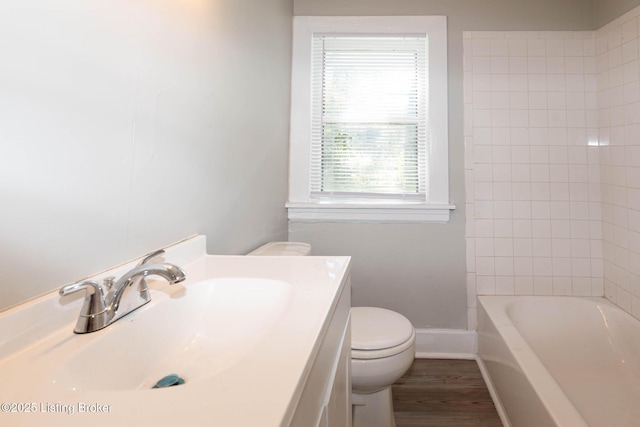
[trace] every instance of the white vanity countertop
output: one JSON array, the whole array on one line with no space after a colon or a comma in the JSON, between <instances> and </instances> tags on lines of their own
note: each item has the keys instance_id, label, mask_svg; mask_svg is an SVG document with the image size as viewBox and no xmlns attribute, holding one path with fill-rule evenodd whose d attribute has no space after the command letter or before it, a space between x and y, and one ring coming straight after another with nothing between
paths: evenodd
<instances>
[{"instance_id":1,"label":"white vanity countertop","mask_svg":"<svg viewBox=\"0 0 640 427\"><path fill-rule=\"evenodd\" d=\"M56 292L0 314L0 403L4 404L0 413L0 425L23 426L57 425L72 426L154 425L159 426L271 426L288 425L323 335L348 276L350 257L260 257L199 255L186 263L185 253L168 249L164 260L180 265L187 273L187 281L171 286L161 280L149 280L152 296L151 302L101 331L80 335L72 333L80 307L81 299L62 305ZM226 354L229 363L217 366L215 374L192 380L185 376L186 384L157 390L124 386L118 390L87 385L77 390L68 381L58 381L63 366L68 370L70 365L69 360L109 336L131 336L132 329L125 331L116 328L131 328L142 322L144 315L162 305L164 311L198 282L237 279L267 279L287 283L286 295L267 331L249 347L236 354ZM124 342L109 349L115 362L95 364L85 361L76 369L108 373L131 368L120 366L122 359L144 366L144 358ZM36 410L30 413L7 412L7 404L14 404L12 409L22 411L28 406ZM161 335L167 331L149 328L138 333ZM203 249L203 237L199 235L197 244ZM133 262L119 268L118 273L129 268ZM111 271L94 277L106 277ZM80 412L95 409L104 412Z\"/></svg>"}]
</instances>

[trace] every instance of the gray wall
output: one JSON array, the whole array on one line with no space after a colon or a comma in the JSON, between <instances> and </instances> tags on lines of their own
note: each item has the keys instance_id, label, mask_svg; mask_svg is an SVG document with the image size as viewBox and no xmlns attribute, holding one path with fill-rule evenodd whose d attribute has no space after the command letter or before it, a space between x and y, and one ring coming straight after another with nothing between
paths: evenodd
<instances>
[{"instance_id":1,"label":"gray wall","mask_svg":"<svg viewBox=\"0 0 640 427\"><path fill-rule=\"evenodd\" d=\"M284 203L286 198L291 0L143 1L99 1L61 0L56 2L8 0L0 4L0 50L3 56L0 72L0 201L0 310L194 233L207 233L211 253L242 253L266 241L286 238ZM449 84L451 200L459 206L447 225L404 225L290 224L290 239L313 242L316 253L354 255L354 303L388 306L408 315L417 327L465 328L462 100L462 30L580 30L598 27L639 4L639 0L484 0L296 0L293 6L295 15L382 15L443 14L449 17Z\"/></svg>"},{"instance_id":2,"label":"gray wall","mask_svg":"<svg viewBox=\"0 0 640 427\"><path fill-rule=\"evenodd\" d=\"M292 0L241 0L193 1L171 0L57 0L4 0L0 5L0 153L0 310L196 233L207 233L211 253L243 253L268 240L287 239L286 202Z\"/></svg>"},{"instance_id":3,"label":"gray wall","mask_svg":"<svg viewBox=\"0 0 640 427\"><path fill-rule=\"evenodd\" d=\"M395 225L353 224L289 224L289 240L307 241L313 245L315 254L353 255L353 305L373 305L393 309L407 316L416 327L465 329L467 325L465 255L463 97L462 30L593 30L593 10L591 0L489 0L480 2L472 0L294 0L294 15L448 15L448 29L450 176L451 201L457 206L449 224Z\"/></svg>"},{"instance_id":4,"label":"gray wall","mask_svg":"<svg viewBox=\"0 0 640 427\"><path fill-rule=\"evenodd\" d=\"M640 0L593 0L594 14L595 16L594 29L597 29L608 23L634 8L640 5Z\"/></svg>"}]
</instances>

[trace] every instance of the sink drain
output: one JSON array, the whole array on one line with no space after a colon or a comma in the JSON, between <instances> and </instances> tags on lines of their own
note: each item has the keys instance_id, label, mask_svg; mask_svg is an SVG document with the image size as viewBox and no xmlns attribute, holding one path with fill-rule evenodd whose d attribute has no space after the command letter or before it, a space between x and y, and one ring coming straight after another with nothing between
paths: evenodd
<instances>
[{"instance_id":1,"label":"sink drain","mask_svg":"<svg viewBox=\"0 0 640 427\"><path fill-rule=\"evenodd\" d=\"M160 388L164 388L183 384L185 383L184 379L183 379L176 374L171 374L166 376L161 379L152 387L153 389Z\"/></svg>"}]
</instances>

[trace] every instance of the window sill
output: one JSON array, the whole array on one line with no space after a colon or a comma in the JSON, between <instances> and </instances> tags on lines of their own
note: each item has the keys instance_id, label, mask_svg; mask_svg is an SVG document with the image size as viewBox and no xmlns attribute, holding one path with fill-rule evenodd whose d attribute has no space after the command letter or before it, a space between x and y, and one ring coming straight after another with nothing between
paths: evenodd
<instances>
[{"instance_id":1,"label":"window sill","mask_svg":"<svg viewBox=\"0 0 640 427\"><path fill-rule=\"evenodd\" d=\"M399 204L367 203L295 203L291 202L286 204L288 211L288 219L292 222L304 222L359 223L447 223L450 218L450 210L456 209L454 205L446 204L406 203Z\"/></svg>"}]
</instances>

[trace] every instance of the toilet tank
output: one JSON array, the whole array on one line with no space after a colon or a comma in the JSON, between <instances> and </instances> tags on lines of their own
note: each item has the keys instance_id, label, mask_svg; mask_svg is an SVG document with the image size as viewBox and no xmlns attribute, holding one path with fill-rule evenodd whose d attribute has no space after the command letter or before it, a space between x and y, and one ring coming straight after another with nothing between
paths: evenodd
<instances>
[{"instance_id":1,"label":"toilet tank","mask_svg":"<svg viewBox=\"0 0 640 427\"><path fill-rule=\"evenodd\" d=\"M302 256L309 255L311 251L311 245L306 243L298 242L270 242L248 253L249 256Z\"/></svg>"}]
</instances>

